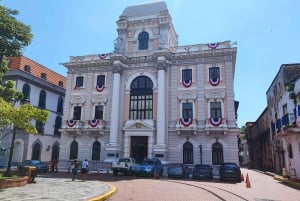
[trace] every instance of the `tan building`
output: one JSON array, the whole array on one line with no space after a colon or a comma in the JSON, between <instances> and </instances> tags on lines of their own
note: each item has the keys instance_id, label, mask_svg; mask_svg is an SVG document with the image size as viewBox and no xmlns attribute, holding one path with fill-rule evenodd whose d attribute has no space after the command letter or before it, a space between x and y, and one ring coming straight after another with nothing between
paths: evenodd
<instances>
[{"instance_id":1,"label":"tan building","mask_svg":"<svg viewBox=\"0 0 300 201\"><path fill-rule=\"evenodd\" d=\"M178 38L165 2L154 2L126 7L117 22L117 37L113 53L69 57L70 61L63 64L68 70L66 96L64 108L64 123L62 127L60 162L61 168L66 167L71 159L77 158L81 160L87 158L91 163L92 168L102 167L105 162L110 162L120 157L134 157L138 162L147 157L156 157L167 163L172 162L190 164L211 164L217 167L223 162L238 162L238 151L237 138L239 131L237 124L237 103L234 99L234 79L236 56L237 49L231 45L231 41L178 46Z\"/></svg>"}]
</instances>

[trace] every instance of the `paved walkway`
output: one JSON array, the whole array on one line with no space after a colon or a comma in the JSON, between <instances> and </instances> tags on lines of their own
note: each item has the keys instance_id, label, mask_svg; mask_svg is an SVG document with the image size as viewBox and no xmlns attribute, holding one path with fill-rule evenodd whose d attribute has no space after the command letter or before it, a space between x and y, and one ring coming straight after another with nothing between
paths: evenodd
<instances>
[{"instance_id":1,"label":"paved walkway","mask_svg":"<svg viewBox=\"0 0 300 201\"><path fill-rule=\"evenodd\" d=\"M35 178L36 183L28 184L24 186L20 187L11 188L5 189L0 190L0 201L17 201L46 200L44 201L50 200L61 201L70 200L74 201L93 200L104 200L115 192L115 188L111 185L107 183L95 180L88 180L84 181L80 180L71 181L71 178L58 178L40 177Z\"/></svg>"}]
</instances>

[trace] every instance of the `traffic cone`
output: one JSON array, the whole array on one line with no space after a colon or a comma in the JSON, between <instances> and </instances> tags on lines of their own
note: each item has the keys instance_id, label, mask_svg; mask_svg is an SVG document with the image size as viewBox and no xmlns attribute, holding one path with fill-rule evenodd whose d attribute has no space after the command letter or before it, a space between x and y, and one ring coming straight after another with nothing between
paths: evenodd
<instances>
[{"instance_id":1,"label":"traffic cone","mask_svg":"<svg viewBox=\"0 0 300 201\"><path fill-rule=\"evenodd\" d=\"M251 186L248 174L247 172L246 179L246 188L251 188Z\"/></svg>"},{"instance_id":2,"label":"traffic cone","mask_svg":"<svg viewBox=\"0 0 300 201\"><path fill-rule=\"evenodd\" d=\"M241 181L244 181L244 177L242 172L241 177Z\"/></svg>"}]
</instances>

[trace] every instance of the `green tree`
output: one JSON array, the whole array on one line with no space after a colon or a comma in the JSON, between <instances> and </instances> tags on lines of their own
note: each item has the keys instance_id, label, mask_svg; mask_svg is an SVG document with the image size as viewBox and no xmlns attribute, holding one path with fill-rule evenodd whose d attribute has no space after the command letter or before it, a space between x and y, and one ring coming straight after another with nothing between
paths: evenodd
<instances>
[{"instance_id":1,"label":"green tree","mask_svg":"<svg viewBox=\"0 0 300 201\"><path fill-rule=\"evenodd\" d=\"M7 72L8 68L6 60L8 56L18 56L22 54L22 49L30 44L33 36L31 33L31 27L22 23L14 17L20 13L16 10L9 9L4 6L0 5L0 65L0 97L9 102L11 99L18 100L22 99L22 93L15 91L14 84L10 81L3 83L2 82L4 74Z\"/></svg>"},{"instance_id":2,"label":"green tree","mask_svg":"<svg viewBox=\"0 0 300 201\"><path fill-rule=\"evenodd\" d=\"M15 18L19 11L10 9L0 5L0 74L0 128L6 128L10 126L12 129L12 137L6 173L5 171L4 176L12 176L11 171L11 165L16 134L17 129L21 129L30 134L35 134L38 132L32 122L34 120L38 121L44 124L47 120L49 115L48 111L39 109L28 104L23 104L19 107L14 107L16 102L21 100L23 98L23 94L17 91L13 81L9 81L3 82L3 77L8 70L7 57L12 56L20 56L23 48L29 45L33 37L30 26L24 24Z\"/></svg>"}]
</instances>

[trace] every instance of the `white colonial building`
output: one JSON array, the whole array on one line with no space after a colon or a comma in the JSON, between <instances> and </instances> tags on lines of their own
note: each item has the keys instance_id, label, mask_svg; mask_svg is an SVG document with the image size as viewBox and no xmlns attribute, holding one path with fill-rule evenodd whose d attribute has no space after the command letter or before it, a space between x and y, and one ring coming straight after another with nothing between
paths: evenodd
<instances>
[{"instance_id":1,"label":"white colonial building","mask_svg":"<svg viewBox=\"0 0 300 201\"><path fill-rule=\"evenodd\" d=\"M38 108L47 110L50 114L47 123L43 124L32 120L32 124L36 126L39 133L35 135L26 133L22 130L17 130L14 147L12 162L14 163L18 163L28 159L40 160L44 162L49 162L52 160L57 160L59 157L60 137L60 133L59 129L62 125L63 108L65 92L66 77L63 76L36 62L24 56L17 57L9 57L8 60L9 71L4 75L3 81L11 80L15 82L16 90L22 92L24 96L23 100L16 103L14 107L18 107L25 102L30 104ZM0 165L5 165L7 164L12 137L12 130L8 128L0 132L0 145L1 149L0 158Z\"/></svg>"},{"instance_id":2,"label":"white colonial building","mask_svg":"<svg viewBox=\"0 0 300 201\"><path fill-rule=\"evenodd\" d=\"M236 56L237 49L231 45L230 41L178 46L178 38L166 5L163 1L126 7L117 22L117 38L113 53L70 57L70 61L63 64L68 70L65 102L60 151L60 159L59 164L61 168L66 167L72 159L82 160L87 159L91 162L91 168L99 168L106 162L110 162L120 157L134 157L138 162L146 158L156 157L165 162L172 162L190 164L209 164L218 166L223 162L238 162L238 139L239 129L236 124L238 103L234 99L234 79Z\"/></svg>"}]
</instances>

